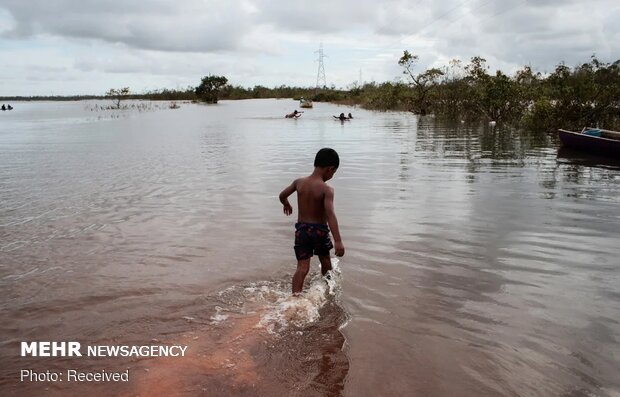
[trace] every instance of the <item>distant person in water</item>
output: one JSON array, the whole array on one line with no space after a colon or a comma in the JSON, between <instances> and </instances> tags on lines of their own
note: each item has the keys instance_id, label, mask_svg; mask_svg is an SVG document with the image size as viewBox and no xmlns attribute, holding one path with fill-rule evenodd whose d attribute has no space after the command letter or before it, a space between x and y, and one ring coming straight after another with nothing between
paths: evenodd
<instances>
[{"instance_id":1,"label":"distant person in water","mask_svg":"<svg viewBox=\"0 0 620 397\"><path fill-rule=\"evenodd\" d=\"M12 110L14 108L9 104L7 107L8 110Z\"/></svg>"},{"instance_id":2,"label":"distant person in water","mask_svg":"<svg viewBox=\"0 0 620 397\"><path fill-rule=\"evenodd\" d=\"M353 117L351 113L348 113L348 119L353 119Z\"/></svg>"},{"instance_id":3,"label":"distant person in water","mask_svg":"<svg viewBox=\"0 0 620 397\"><path fill-rule=\"evenodd\" d=\"M4 112L6 109L5 104L2 104L2 108L1 108Z\"/></svg>"},{"instance_id":4,"label":"distant person in water","mask_svg":"<svg viewBox=\"0 0 620 397\"><path fill-rule=\"evenodd\" d=\"M316 155L314 162L314 170L311 175L296 179L280 193L279 199L283 206L283 213L288 216L292 214L293 209L287 198L297 191L298 214L296 226L294 249L297 261L297 269L292 280L292 291L295 296L302 292L305 278L309 271L311 258L315 253L319 258L321 265L321 272L325 276L328 271L332 269L330 254L330 249L335 248L335 255L340 257L344 255L345 249L341 237L334 207L334 189L325 183L335 175L339 165L339 157L336 151L330 148L322 148ZM335 247L329 237L330 228L334 239Z\"/></svg>"},{"instance_id":5,"label":"distant person in water","mask_svg":"<svg viewBox=\"0 0 620 397\"><path fill-rule=\"evenodd\" d=\"M285 118L297 118L301 116L302 112L298 112L297 110L293 110L295 111L291 113L286 115Z\"/></svg>"},{"instance_id":6,"label":"distant person in water","mask_svg":"<svg viewBox=\"0 0 620 397\"><path fill-rule=\"evenodd\" d=\"M338 116L332 116L336 119L338 119L342 121L347 120L347 117L343 114L345 113L342 113Z\"/></svg>"}]
</instances>

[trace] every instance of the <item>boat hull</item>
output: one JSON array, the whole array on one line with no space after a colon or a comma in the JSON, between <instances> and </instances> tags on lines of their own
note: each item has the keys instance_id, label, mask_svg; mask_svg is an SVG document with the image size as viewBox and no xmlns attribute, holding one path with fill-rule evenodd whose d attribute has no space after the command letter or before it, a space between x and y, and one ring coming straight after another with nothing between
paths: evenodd
<instances>
[{"instance_id":1,"label":"boat hull","mask_svg":"<svg viewBox=\"0 0 620 397\"><path fill-rule=\"evenodd\" d=\"M313 104L311 100L309 99L301 98L300 101L300 107L303 108L312 108L313 106Z\"/></svg>"},{"instance_id":2,"label":"boat hull","mask_svg":"<svg viewBox=\"0 0 620 397\"><path fill-rule=\"evenodd\" d=\"M587 152L594 154L602 155L620 159L620 140L610 139L602 137L598 137L565 130L559 130L559 137L564 147Z\"/></svg>"}]
</instances>

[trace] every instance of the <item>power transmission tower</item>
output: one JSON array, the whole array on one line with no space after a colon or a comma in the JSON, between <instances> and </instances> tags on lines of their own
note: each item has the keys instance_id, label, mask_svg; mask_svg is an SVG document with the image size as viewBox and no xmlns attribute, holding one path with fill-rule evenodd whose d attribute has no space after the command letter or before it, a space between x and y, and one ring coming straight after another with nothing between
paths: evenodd
<instances>
[{"instance_id":1,"label":"power transmission tower","mask_svg":"<svg viewBox=\"0 0 620 397\"><path fill-rule=\"evenodd\" d=\"M326 87L326 81L324 65L323 58L327 56L323 54L323 44L321 41L319 50L314 52L319 54L318 57L318 68L317 77L316 88Z\"/></svg>"}]
</instances>

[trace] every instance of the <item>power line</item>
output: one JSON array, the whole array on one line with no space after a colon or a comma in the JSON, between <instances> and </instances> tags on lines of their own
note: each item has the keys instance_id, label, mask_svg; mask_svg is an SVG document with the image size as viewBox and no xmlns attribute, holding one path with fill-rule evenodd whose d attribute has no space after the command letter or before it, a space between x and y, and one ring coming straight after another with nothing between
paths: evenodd
<instances>
[{"instance_id":1,"label":"power line","mask_svg":"<svg viewBox=\"0 0 620 397\"><path fill-rule=\"evenodd\" d=\"M408 36L413 36L418 34L427 28L443 18L448 15L461 6L470 1L471 0L464 0L446 12L442 14L420 29L415 33Z\"/></svg>"},{"instance_id":2,"label":"power line","mask_svg":"<svg viewBox=\"0 0 620 397\"><path fill-rule=\"evenodd\" d=\"M506 12L514 9L518 7L524 5L522 4L528 3L528 0L524 0L520 2L515 4L514 6L500 11L486 18L482 19L479 23L495 17L502 14Z\"/></svg>"},{"instance_id":3,"label":"power line","mask_svg":"<svg viewBox=\"0 0 620 397\"><path fill-rule=\"evenodd\" d=\"M409 34L397 40L393 45L401 44L404 41L419 34L429 27L433 25L450 14L458 8L471 1L472 0L464 0L459 3L434 19L415 32L416 33ZM489 0L476 8L475 10L477 10L493 1ZM462 15L453 21L453 22L466 16L467 14Z\"/></svg>"},{"instance_id":4,"label":"power line","mask_svg":"<svg viewBox=\"0 0 620 397\"><path fill-rule=\"evenodd\" d=\"M481 24L480 23L514 9L528 2L528 0L524 0L517 3L511 7L501 10L492 15L477 21L477 24ZM468 13L460 16L449 22L444 28L450 26L456 22L471 14L476 11L493 2L493 0L489 0L481 4L472 10ZM439 17L437 19L428 24L424 27L413 34L406 36L411 37L416 35L420 33L427 28L439 20ZM448 14L448 13L441 15L444 16Z\"/></svg>"},{"instance_id":5,"label":"power line","mask_svg":"<svg viewBox=\"0 0 620 397\"><path fill-rule=\"evenodd\" d=\"M414 36L418 35L427 28L432 25L438 21L442 18L449 14L455 9L460 6L466 3L468 0L462 2L426 25L415 33L408 35L405 37L400 39L399 42L402 42L407 39ZM499 11L494 14L482 19L476 22L479 24L497 16L512 10L528 2L528 0L524 0L519 2L512 6ZM493 2L493 0L488 0L467 13L462 15L451 21L447 25L443 27L446 28L452 25L456 22L470 15L474 12L479 10L484 7Z\"/></svg>"},{"instance_id":6,"label":"power line","mask_svg":"<svg viewBox=\"0 0 620 397\"><path fill-rule=\"evenodd\" d=\"M414 37L420 34L425 30L443 19L454 12L457 9L463 6L472 0L464 0L440 15L416 31L415 33L409 34L388 45L388 47L401 44L406 40ZM475 12L479 10L493 2L493 0L487 0L452 20L447 22L447 24L443 27L446 28L452 25L458 21L468 16L470 16ZM475 22L479 24L497 16L517 8L529 2L528 0L524 0L517 3L512 6L499 11L494 14ZM416 3L419 4L425 0L420 0ZM397 18L395 17L391 18L392 22Z\"/></svg>"},{"instance_id":7,"label":"power line","mask_svg":"<svg viewBox=\"0 0 620 397\"><path fill-rule=\"evenodd\" d=\"M468 14L464 14L449 22L447 26L449 26L456 22L457 21L471 14L476 11L477 11L488 4L493 2L493 0L490 0L483 3L469 12Z\"/></svg>"}]
</instances>

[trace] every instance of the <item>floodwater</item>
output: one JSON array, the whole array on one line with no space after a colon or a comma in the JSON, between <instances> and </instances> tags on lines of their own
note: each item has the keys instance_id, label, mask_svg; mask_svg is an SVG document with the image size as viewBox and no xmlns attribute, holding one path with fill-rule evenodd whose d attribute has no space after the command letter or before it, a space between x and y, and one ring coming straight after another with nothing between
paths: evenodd
<instances>
[{"instance_id":1,"label":"floodwater","mask_svg":"<svg viewBox=\"0 0 620 397\"><path fill-rule=\"evenodd\" d=\"M5 396L178 396L281 395L304 396L620 396L620 168L617 163L558 152L556 138L485 125L453 124L403 113L379 113L320 103L297 120L282 118L298 105L291 100L223 101L216 106L184 103L174 111L161 104L129 102L134 107L120 111L100 109L101 102L13 103L14 111L0 113L0 395ZM296 177L310 173L315 152L326 145L338 150L342 164L331 184L335 189L335 204L346 250L330 280L322 279L315 263L302 298L290 298L290 279L296 266L292 247L295 218L284 216L276 195ZM20 341L78 341L83 345L187 345L185 357L20 357ZM87 382L19 381L22 370L44 371L129 372L129 382ZM342 112L353 112L354 120L343 122L331 119Z\"/></svg>"}]
</instances>

